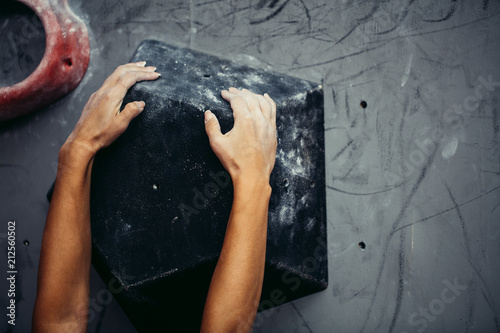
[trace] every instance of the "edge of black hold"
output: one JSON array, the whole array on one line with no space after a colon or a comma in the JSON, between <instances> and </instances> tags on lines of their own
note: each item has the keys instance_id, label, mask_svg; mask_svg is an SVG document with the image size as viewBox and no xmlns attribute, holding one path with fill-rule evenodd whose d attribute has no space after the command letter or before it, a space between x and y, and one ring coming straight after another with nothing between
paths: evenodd
<instances>
[{"instance_id":1,"label":"edge of black hold","mask_svg":"<svg viewBox=\"0 0 500 333\"><path fill-rule=\"evenodd\" d=\"M169 41L168 43L154 39L145 39L140 42L135 49L134 53L135 54L143 43L148 42L154 42L159 44L163 44L175 47L176 48L184 48L193 52L218 58L227 62L232 63L236 65L261 70L265 72L277 74L287 76L296 79L303 80L316 85L322 85L322 82L318 83L309 78L305 78L300 76L295 75L292 73L281 71L267 64L263 61L251 55L243 54L238 54L241 55L248 56L257 59L257 63L250 63L244 60L240 61L234 59L229 57L225 54L211 52L208 50L202 50L185 46L185 45L173 41ZM229 68L221 68L225 71Z\"/></svg>"}]
</instances>

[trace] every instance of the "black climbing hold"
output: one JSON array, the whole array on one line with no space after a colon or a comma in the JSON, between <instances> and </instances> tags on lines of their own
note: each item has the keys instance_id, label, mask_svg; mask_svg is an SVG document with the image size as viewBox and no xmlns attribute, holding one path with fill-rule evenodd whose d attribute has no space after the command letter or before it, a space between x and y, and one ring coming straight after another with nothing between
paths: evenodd
<instances>
[{"instance_id":1,"label":"black climbing hold","mask_svg":"<svg viewBox=\"0 0 500 333\"><path fill-rule=\"evenodd\" d=\"M220 97L220 91L232 86L247 89L261 94L268 93L277 103L278 148L275 168L271 177L272 195L270 203L265 277L261 301L262 309L277 305L275 289L283 293L279 299L288 302L327 288L327 260L315 257L315 253L327 254L326 231L324 132L323 90L318 85L307 81L240 65L209 55L152 41L143 41L131 61L145 60L163 74L158 80L136 83L127 94L123 105L136 100L145 100L146 108L114 143L97 154L93 164L91 194L91 212L94 265L105 281L115 278L124 289L114 295L140 332L159 331L183 332L199 331L204 303L212 275L223 241L232 202L232 187L229 176L212 151L204 127L204 110L210 110L218 117L223 133L233 128L233 118L229 104ZM204 76L208 68L211 72L209 80ZM175 66L176 60L187 66Z\"/></svg>"}]
</instances>

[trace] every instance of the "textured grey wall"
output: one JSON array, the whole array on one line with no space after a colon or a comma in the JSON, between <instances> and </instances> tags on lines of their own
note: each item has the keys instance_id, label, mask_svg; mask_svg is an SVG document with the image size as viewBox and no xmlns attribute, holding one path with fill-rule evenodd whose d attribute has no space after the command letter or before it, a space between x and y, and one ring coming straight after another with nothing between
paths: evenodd
<instances>
[{"instance_id":1,"label":"textured grey wall","mask_svg":"<svg viewBox=\"0 0 500 333\"><path fill-rule=\"evenodd\" d=\"M325 113L329 258L329 286L327 290L259 314L254 332L500 332L500 292L498 260L500 253L500 153L499 146L500 70L498 54L500 50L500 1L443 1L419 0L386 1L270 0L220 1L74 0L69 3L88 25L91 36L91 62L85 78L76 90L51 106L32 115L0 125L0 241L2 253L6 253L7 220L17 221L18 297L17 326L8 327L2 309L0 329L7 332L28 332L36 287L36 277L42 231L48 207L45 195L54 178L58 150L76 122L86 101L116 66L127 61L142 39L152 38L222 56L244 63L323 83L325 91ZM135 332L115 300L110 302L104 297L105 283L92 271L91 284L92 316L88 332ZM1 307L7 300L7 282L0 280ZM6 258L2 254L0 269L5 272ZM360 107L360 100L368 102L365 109ZM27 238L30 246L22 245Z\"/></svg>"}]
</instances>

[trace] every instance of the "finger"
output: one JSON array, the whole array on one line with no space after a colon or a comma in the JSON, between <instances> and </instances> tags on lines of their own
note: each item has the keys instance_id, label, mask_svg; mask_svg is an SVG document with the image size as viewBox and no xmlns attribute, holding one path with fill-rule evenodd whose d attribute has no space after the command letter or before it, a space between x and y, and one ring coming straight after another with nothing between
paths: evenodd
<instances>
[{"instance_id":1,"label":"finger","mask_svg":"<svg viewBox=\"0 0 500 333\"><path fill-rule=\"evenodd\" d=\"M221 132L220 125L217 118L211 111L207 110L204 115L205 125L205 129L212 147L217 139L223 136Z\"/></svg>"},{"instance_id":2,"label":"finger","mask_svg":"<svg viewBox=\"0 0 500 333\"><path fill-rule=\"evenodd\" d=\"M261 95L258 95L257 97L259 101L260 108L263 114L267 120L272 121L272 106L268 99Z\"/></svg>"},{"instance_id":3,"label":"finger","mask_svg":"<svg viewBox=\"0 0 500 333\"><path fill-rule=\"evenodd\" d=\"M231 100L232 99L238 96L239 96L240 92L238 89L231 87L227 90L222 90L221 93L222 97L227 101L230 102Z\"/></svg>"},{"instance_id":4,"label":"finger","mask_svg":"<svg viewBox=\"0 0 500 333\"><path fill-rule=\"evenodd\" d=\"M154 80L160 77L162 75L156 72L150 71L141 71L131 70L126 72L119 78L115 84L111 89L110 94L120 101L125 97L125 95L132 85L138 82L148 80Z\"/></svg>"},{"instance_id":5,"label":"finger","mask_svg":"<svg viewBox=\"0 0 500 333\"><path fill-rule=\"evenodd\" d=\"M132 102L127 104L121 113L120 113L110 122L106 137L101 143L101 148L107 147L119 137L128 127L132 119L142 112L145 106L144 102Z\"/></svg>"},{"instance_id":6,"label":"finger","mask_svg":"<svg viewBox=\"0 0 500 333\"><path fill-rule=\"evenodd\" d=\"M130 71L151 72L155 72L157 67L151 66L145 67L146 61L141 61L143 62L131 63L127 64L118 66L115 70L105 81L102 86L103 89L108 89L114 86L121 77Z\"/></svg>"},{"instance_id":7,"label":"finger","mask_svg":"<svg viewBox=\"0 0 500 333\"><path fill-rule=\"evenodd\" d=\"M245 98L241 96L240 91L234 88L229 88L229 90L224 90L221 92L221 96L230 103L233 113L235 124L240 121L238 120L245 116L250 114L250 110Z\"/></svg>"},{"instance_id":8,"label":"finger","mask_svg":"<svg viewBox=\"0 0 500 333\"><path fill-rule=\"evenodd\" d=\"M127 104L123 110L119 113L118 117L120 121L126 123L127 126L133 118L134 118L138 115L144 110L145 106L145 102L141 101L135 101L137 102L132 102Z\"/></svg>"},{"instance_id":9,"label":"finger","mask_svg":"<svg viewBox=\"0 0 500 333\"><path fill-rule=\"evenodd\" d=\"M276 105L274 101L275 100L272 100L270 96L266 93L265 95L264 93L264 97L268 100L271 105L272 110L271 111L271 120L275 127L276 125L276 114L277 110Z\"/></svg>"},{"instance_id":10,"label":"finger","mask_svg":"<svg viewBox=\"0 0 500 333\"><path fill-rule=\"evenodd\" d=\"M261 115L262 113L260 108L260 104L258 99L258 95L246 89L243 89L240 94L244 97L248 105L250 112L255 115Z\"/></svg>"}]
</instances>

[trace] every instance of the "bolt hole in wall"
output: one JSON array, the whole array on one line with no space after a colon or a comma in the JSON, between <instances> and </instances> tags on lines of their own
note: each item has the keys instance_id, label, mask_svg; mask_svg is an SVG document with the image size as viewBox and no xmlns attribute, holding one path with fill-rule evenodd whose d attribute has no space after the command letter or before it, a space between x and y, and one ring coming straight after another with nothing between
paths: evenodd
<instances>
[{"instance_id":1,"label":"bolt hole in wall","mask_svg":"<svg viewBox=\"0 0 500 333\"><path fill-rule=\"evenodd\" d=\"M23 242L24 247L25 246L29 246L30 244L29 240L25 239Z\"/></svg>"},{"instance_id":2,"label":"bolt hole in wall","mask_svg":"<svg viewBox=\"0 0 500 333\"><path fill-rule=\"evenodd\" d=\"M282 183L283 187L285 193L288 193L289 189L289 180L285 178Z\"/></svg>"},{"instance_id":3,"label":"bolt hole in wall","mask_svg":"<svg viewBox=\"0 0 500 333\"><path fill-rule=\"evenodd\" d=\"M360 104L361 108L365 109L366 107L367 109L367 102L363 100L361 100Z\"/></svg>"},{"instance_id":4,"label":"bolt hole in wall","mask_svg":"<svg viewBox=\"0 0 500 333\"><path fill-rule=\"evenodd\" d=\"M358 243L358 247L363 251L365 250L366 246L366 244L362 241Z\"/></svg>"},{"instance_id":5,"label":"bolt hole in wall","mask_svg":"<svg viewBox=\"0 0 500 333\"><path fill-rule=\"evenodd\" d=\"M203 76L206 78L210 78L212 76L209 74L204 74Z\"/></svg>"},{"instance_id":6,"label":"bolt hole in wall","mask_svg":"<svg viewBox=\"0 0 500 333\"><path fill-rule=\"evenodd\" d=\"M0 0L0 87L12 85L22 81L26 78L36 69L43 57L45 50L45 32L42 23L36 14L27 6L17 1L11 0Z\"/></svg>"}]
</instances>

